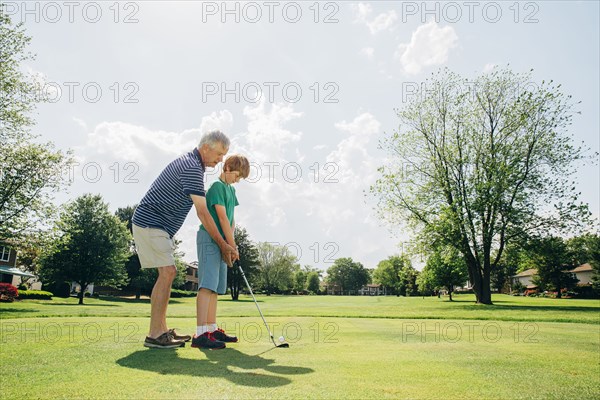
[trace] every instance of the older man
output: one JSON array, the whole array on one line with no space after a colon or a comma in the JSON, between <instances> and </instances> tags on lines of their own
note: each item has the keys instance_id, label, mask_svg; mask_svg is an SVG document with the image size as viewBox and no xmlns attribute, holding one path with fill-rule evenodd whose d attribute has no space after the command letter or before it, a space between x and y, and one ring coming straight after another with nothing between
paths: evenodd
<instances>
[{"instance_id":1,"label":"older man","mask_svg":"<svg viewBox=\"0 0 600 400\"><path fill-rule=\"evenodd\" d=\"M172 283L177 273L173 254L174 248L173 237L182 225L193 204L202 224L219 247L223 258L228 265L239 256L236 249L227 244L219 232L207 208L205 199L204 178L205 167L214 167L221 162L229 147L229 139L221 131L213 131L203 136L197 148L171 162L159 175L141 201L133 216L133 234L142 268L158 268L158 277L151 295L151 317L149 333L144 342L144 346L154 348L170 348L181 347L192 338L187 335L179 335L172 329L168 329L166 321L167 306L170 298Z\"/></svg>"}]
</instances>

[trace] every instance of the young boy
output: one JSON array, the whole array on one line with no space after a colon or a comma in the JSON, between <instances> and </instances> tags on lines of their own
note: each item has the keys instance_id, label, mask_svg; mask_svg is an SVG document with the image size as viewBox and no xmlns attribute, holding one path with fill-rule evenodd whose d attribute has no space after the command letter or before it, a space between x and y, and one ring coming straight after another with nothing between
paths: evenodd
<instances>
[{"instance_id":1,"label":"young boy","mask_svg":"<svg viewBox=\"0 0 600 400\"><path fill-rule=\"evenodd\" d=\"M197 331L192 340L192 347L212 349L226 348L225 342L238 342L236 337L227 335L223 330L218 328L216 322L217 294L225 294L227 286L227 265L222 259L219 248L202 225L197 233L198 273L199 289L197 297ZM234 189L232 185L249 176L249 163L245 156L237 155L232 155L224 161L223 171L218 180L213 183L206 194L206 201L208 209L220 233L229 245L236 249L234 237L234 208L239 204Z\"/></svg>"}]
</instances>

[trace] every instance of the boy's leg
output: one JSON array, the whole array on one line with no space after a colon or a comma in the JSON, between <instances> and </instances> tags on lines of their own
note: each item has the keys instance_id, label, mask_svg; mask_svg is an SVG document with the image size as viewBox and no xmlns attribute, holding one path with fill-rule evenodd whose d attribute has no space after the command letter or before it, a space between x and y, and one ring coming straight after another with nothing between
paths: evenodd
<instances>
[{"instance_id":1,"label":"boy's leg","mask_svg":"<svg viewBox=\"0 0 600 400\"><path fill-rule=\"evenodd\" d=\"M177 273L176 267L171 265L171 266L162 267L158 268L158 277L151 294L151 317L149 337L155 338L168 331L166 320L166 316L167 308L170 297L172 283Z\"/></svg>"},{"instance_id":2,"label":"boy's leg","mask_svg":"<svg viewBox=\"0 0 600 400\"><path fill-rule=\"evenodd\" d=\"M217 293L214 293L211 299L210 309L210 313L208 317L209 324L211 324L211 328L213 331L213 336L218 340L229 343L233 343L238 342L237 337L228 335L216 325L216 318L218 299L218 294L225 294L227 287L227 265L221 261L219 268L219 283L217 289Z\"/></svg>"},{"instance_id":3,"label":"boy's leg","mask_svg":"<svg viewBox=\"0 0 600 400\"><path fill-rule=\"evenodd\" d=\"M217 293L212 292L214 293L211 293L209 305L208 309L207 322L208 325L213 325L214 329L216 325L216 321L217 303L218 297Z\"/></svg>"},{"instance_id":4,"label":"boy's leg","mask_svg":"<svg viewBox=\"0 0 600 400\"><path fill-rule=\"evenodd\" d=\"M208 325L210 305L211 299L214 293L210 290L205 288L201 288L198 292L196 305L197 311L197 326L200 327Z\"/></svg>"}]
</instances>

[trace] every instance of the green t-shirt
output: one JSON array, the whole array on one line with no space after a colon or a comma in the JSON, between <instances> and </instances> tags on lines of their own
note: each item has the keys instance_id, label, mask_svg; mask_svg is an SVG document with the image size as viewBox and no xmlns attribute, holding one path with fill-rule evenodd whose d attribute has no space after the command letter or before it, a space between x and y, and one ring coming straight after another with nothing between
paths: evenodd
<instances>
[{"instance_id":1,"label":"green t-shirt","mask_svg":"<svg viewBox=\"0 0 600 400\"><path fill-rule=\"evenodd\" d=\"M233 222L235 206L239 205L233 185L226 184L220 178L211 185L206 194L206 199L207 207L221 235L224 237L224 233L221 226L216 210L215 205L221 205L225 207L227 217L230 223ZM204 226L201 225L201 229L206 230Z\"/></svg>"}]
</instances>

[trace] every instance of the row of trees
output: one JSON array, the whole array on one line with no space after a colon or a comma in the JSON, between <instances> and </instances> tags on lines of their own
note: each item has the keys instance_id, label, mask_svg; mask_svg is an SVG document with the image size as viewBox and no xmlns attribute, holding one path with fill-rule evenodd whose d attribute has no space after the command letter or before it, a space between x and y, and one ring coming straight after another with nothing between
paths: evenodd
<instances>
[{"instance_id":1,"label":"row of trees","mask_svg":"<svg viewBox=\"0 0 600 400\"><path fill-rule=\"evenodd\" d=\"M57 222L45 237L43 245L28 244L28 251L21 260L27 264L26 269L38 274L47 285L54 290L73 281L80 285L79 302L83 304L85 288L91 283L121 288L134 292L139 298L142 293L149 294L156 279L156 269L141 269L131 233L131 220L134 210L132 206L120 208L113 215L100 195L87 195L79 197L65 206ZM355 292L365 285L372 282L385 286L388 293L402 296L427 295L445 288L451 296L455 287L464 285L468 278L467 264L463 257L454 247L447 246L430 252L423 270L417 272L408 256L392 256L380 262L376 269L369 269L349 258L338 258L327 271L326 284L343 293ZM585 234L565 241L558 236L532 240L524 246L507 248L492 281L495 288L500 290L512 284L511 277L520 271L531 268L538 269L537 284L543 289L556 290L560 298L560 289L572 289L577 282L567 271L584 263L590 263L596 271L594 283L599 290L600 239L598 235ZM309 293L316 294L320 292L321 272L312 266L300 267L296 258L286 247L266 242L253 244L246 229L238 227L235 232L236 241L240 250L240 263L254 288L269 295L273 293ZM232 298L237 300L245 285L239 271L234 268L228 274L228 284ZM176 250L175 257L179 273L173 287L183 288L187 265L183 260L184 253Z\"/></svg>"}]
</instances>

